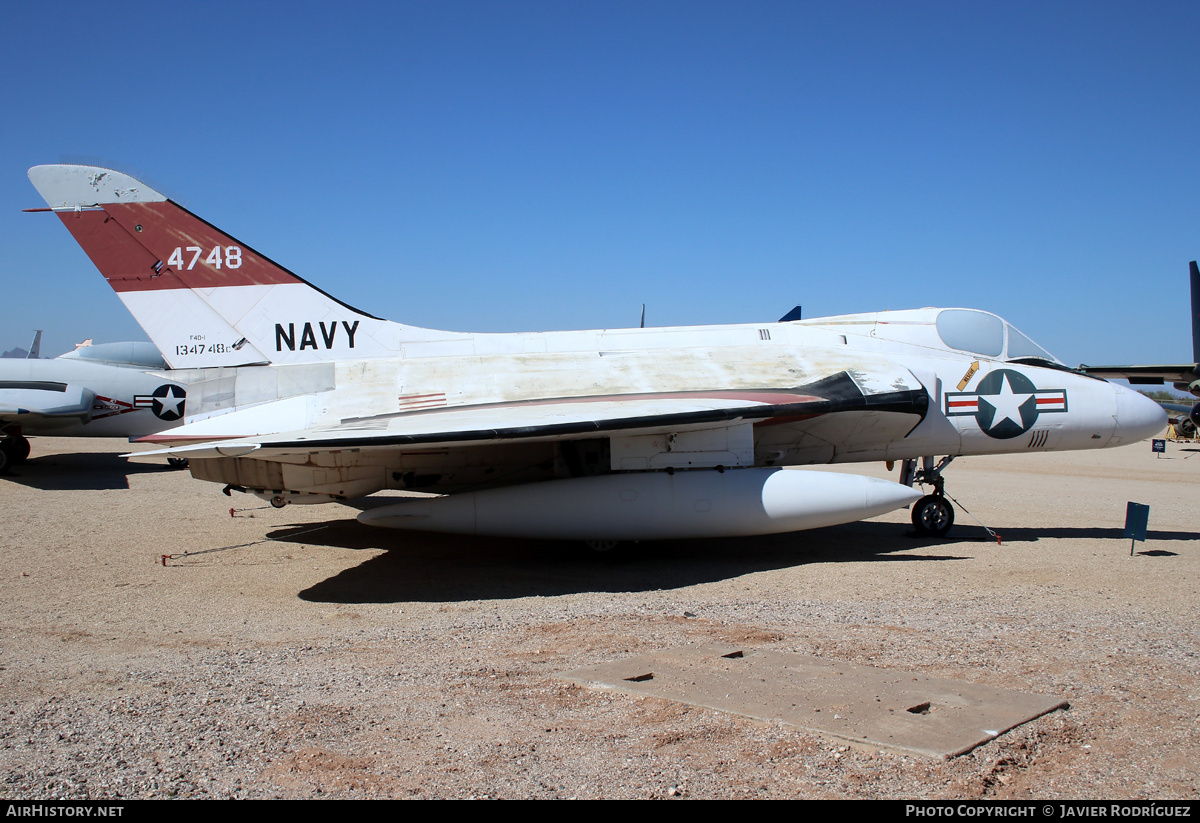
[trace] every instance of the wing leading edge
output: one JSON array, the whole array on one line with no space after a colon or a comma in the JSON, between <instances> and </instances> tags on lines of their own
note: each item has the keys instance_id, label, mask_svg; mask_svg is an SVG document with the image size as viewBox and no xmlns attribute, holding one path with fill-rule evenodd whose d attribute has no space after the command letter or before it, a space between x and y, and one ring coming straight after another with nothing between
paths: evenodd
<instances>
[{"instance_id":1,"label":"wing leading edge","mask_svg":"<svg viewBox=\"0 0 1200 823\"><path fill-rule=\"evenodd\" d=\"M928 412L929 398L923 387L907 372L884 381L863 380L864 376L842 372L819 381L795 388L728 392L723 391L560 398L401 413L340 421L336 424L271 433L235 435L240 416L271 419L270 405L235 412L142 439L170 446L155 452L200 458L253 455L257 458L350 449L388 449L415 450L492 442L566 440L606 435L678 432L747 423L759 425L793 423L816 417L849 412L875 412L899 415L900 437L916 426ZM294 397L277 403L295 403Z\"/></svg>"}]
</instances>

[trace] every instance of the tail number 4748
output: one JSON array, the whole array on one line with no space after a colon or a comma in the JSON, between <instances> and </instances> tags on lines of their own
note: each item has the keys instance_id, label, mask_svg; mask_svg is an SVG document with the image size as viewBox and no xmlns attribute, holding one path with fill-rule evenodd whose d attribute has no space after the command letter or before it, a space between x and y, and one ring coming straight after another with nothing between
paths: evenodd
<instances>
[{"instance_id":1,"label":"tail number 4748","mask_svg":"<svg viewBox=\"0 0 1200 823\"><path fill-rule=\"evenodd\" d=\"M222 268L222 261L226 268L233 269L240 268L242 261L242 249L237 246L215 246L204 258L204 263L218 269ZM175 266L179 270L192 270L204 252L204 248L193 246L187 247L176 247L167 261L168 265ZM185 263L185 253L190 255L190 260Z\"/></svg>"}]
</instances>

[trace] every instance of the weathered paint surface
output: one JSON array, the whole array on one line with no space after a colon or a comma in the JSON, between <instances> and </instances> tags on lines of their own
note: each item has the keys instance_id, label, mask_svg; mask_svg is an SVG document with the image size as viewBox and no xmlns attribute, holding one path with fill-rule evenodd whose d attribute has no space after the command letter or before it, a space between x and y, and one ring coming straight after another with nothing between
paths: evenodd
<instances>
[{"instance_id":1,"label":"weathered paint surface","mask_svg":"<svg viewBox=\"0 0 1200 823\"><path fill-rule=\"evenodd\" d=\"M545 425L582 419L609 420L625 415L648 419L642 428L628 433L602 435L619 455L606 461L614 471L713 466L773 466L902 459L930 454L972 454L1104 446L1119 438L1114 386L1051 368L1018 367L1035 384L1071 396L1070 413L1042 414L1025 435L1007 440L989 436L975 417L946 415L943 386L953 386L977 362L970 386L977 386L992 372L1014 368L1006 362L896 341L869 338L858 346L860 335L793 325L769 326L770 340L759 339L756 326L704 330L710 340L728 337L749 343L715 348L694 345L700 330L654 330L654 346L641 347L638 334L619 334L623 348L582 352L554 351L577 343L580 333L545 334L547 352L335 362L333 387L321 392L313 382L295 381L296 390L314 389L317 401L304 425L296 425L287 447L264 442L252 456L230 458L223 481L253 487L235 465L289 460L286 489L336 494L339 481L347 494L390 487L412 487L391 478L439 476L427 489L441 491L488 484L487 467L528 480L567 476L562 458L548 459L545 445L535 446L531 439L496 452L501 436L486 442L435 440L372 448L368 439ZM851 373L860 388L880 394L914 388L929 395L928 411L923 418L886 411L860 411L720 425L722 442L738 429L750 431L750 446L695 448L674 446L690 427L656 429L651 419L692 408L745 408L806 397L798 388L839 373ZM194 424L183 436L258 438L263 432L239 429L250 421L240 412L212 419L211 431ZM443 455L435 473L414 467L417 453L447 450L450 446L472 457L454 466ZM336 464L344 473L335 481L316 462ZM436 398L428 407L412 409L408 397ZM324 444L310 453L297 438L305 437ZM666 348L660 344L673 336L683 345ZM593 332L595 339L613 338L612 332ZM574 433L566 439L588 439L587 433Z\"/></svg>"}]
</instances>

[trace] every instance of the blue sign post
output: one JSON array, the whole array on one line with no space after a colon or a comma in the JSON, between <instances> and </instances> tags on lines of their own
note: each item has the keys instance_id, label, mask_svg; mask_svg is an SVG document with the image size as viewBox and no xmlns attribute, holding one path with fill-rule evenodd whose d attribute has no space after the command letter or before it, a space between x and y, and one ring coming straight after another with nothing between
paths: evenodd
<instances>
[{"instance_id":1,"label":"blue sign post","mask_svg":"<svg viewBox=\"0 0 1200 823\"><path fill-rule=\"evenodd\" d=\"M1147 533L1149 505L1129 502L1128 501L1124 537L1131 539L1131 556L1133 556L1135 543L1139 541L1145 542Z\"/></svg>"}]
</instances>

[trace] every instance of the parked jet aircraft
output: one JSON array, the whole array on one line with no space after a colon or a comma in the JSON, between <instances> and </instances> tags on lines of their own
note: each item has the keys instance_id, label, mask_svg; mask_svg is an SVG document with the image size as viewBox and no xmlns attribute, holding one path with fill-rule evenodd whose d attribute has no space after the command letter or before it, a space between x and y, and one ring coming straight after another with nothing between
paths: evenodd
<instances>
[{"instance_id":1,"label":"parked jet aircraft","mask_svg":"<svg viewBox=\"0 0 1200 823\"><path fill-rule=\"evenodd\" d=\"M1168 422L1175 427L1175 431L1180 438L1193 439L1197 437L1198 429L1193 419L1196 414L1199 403L1195 406L1189 406L1167 403L1159 403L1168 414Z\"/></svg>"},{"instance_id":2,"label":"parked jet aircraft","mask_svg":"<svg viewBox=\"0 0 1200 823\"><path fill-rule=\"evenodd\" d=\"M185 410L185 387L179 383L147 372L167 368L164 360L152 344L131 342L83 346L54 359L0 359L0 471L25 460L30 452L29 436L54 436L133 437L158 432L181 423Z\"/></svg>"},{"instance_id":3,"label":"parked jet aircraft","mask_svg":"<svg viewBox=\"0 0 1200 823\"><path fill-rule=\"evenodd\" d=\"M1131 391L1069 369L998 316L977 310L929 308L770 324L501 334L454 333L398 324L350 308L128 175L96 167L55 165L31 168L30 179L190 389L187 425L144 438L190 460L193 475L282 504L350 499L386 489L411 489L448 495L403 500L362 513L362 522L399 528L493 535L609 541L782 532L856 520L913 503L919 495L908 486L880 479L781 467L824 463L903 461L901 478L935 486L913 509L917 530L944 535L954 517L943 491L943 469L957 455L1095 448L1134 442L1162 430L1166 418L1160 406Z\"/></svg>"},{"instance_id":4,"label":"parked jet aircraft","mask_svg":"<svg viewBox=\"0 0 1200 823\"><path fill-rule=\"evenodd\" d=\"M1162 385L1169 380L1178 391L1187 391L1200 398L1200 321L1200 268L1195 260L1189 263L1190 278L1193 349L1194 363L1163 365L1095 366L1080 365L1080 370L1090 374L1106 378L1126 379L1131 385ZM1182 409L1175 405L1164 405L1167 410L1174 413L1172 419L1177 420L1181 434L1193 438L1200 429L1200 401L1188 409Z\"/></svg>"}]
</instances>

